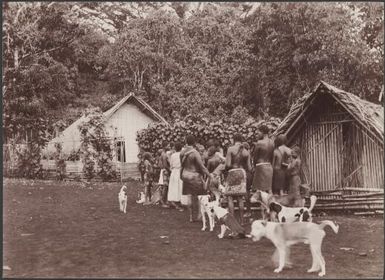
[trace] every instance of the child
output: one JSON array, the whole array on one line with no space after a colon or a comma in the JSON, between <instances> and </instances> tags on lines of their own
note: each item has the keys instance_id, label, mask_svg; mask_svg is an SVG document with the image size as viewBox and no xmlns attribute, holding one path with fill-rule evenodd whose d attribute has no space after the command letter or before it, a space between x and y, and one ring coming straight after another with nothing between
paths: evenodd
<instances>
[{"instance_id":1,"label":"child","mask_svg":"<svg viewBox=\"0 0 385 280\"><path fill-rule=\"evenodd\" d=\"M141 181L142 183L144 182L144 178L145 168L143 156L140 152L138 155L139 160L138 167L141 177Z\"/></svg>"},{"instance_id":2,"label":"child","mask_svg":"<svg viewBox=\"0 0 385 280\"><path fill-rule=\"evenodd\" d=\"M151 191L153 180L153 166L151 162L151 157L150 153L146 152L143 154L144 166L144 186L145 200L145 204L149 203L151 199Z\"/></svg>"},{"instance_id":3,"label":"child","mask_svg":"<svg viewBox=\"0 0 385 280\"><path fill-rule=\"evenodd\" d=\"M289 194L294 194L299 196L300 194L300 190L301 180L299 175L300 173L301 165L301 161L299 156L300 152L300 151L299 147L294 147L291 152L291 156L292 158L288 166L287 171L289 183Z\"/></svg>"}]
</instances>

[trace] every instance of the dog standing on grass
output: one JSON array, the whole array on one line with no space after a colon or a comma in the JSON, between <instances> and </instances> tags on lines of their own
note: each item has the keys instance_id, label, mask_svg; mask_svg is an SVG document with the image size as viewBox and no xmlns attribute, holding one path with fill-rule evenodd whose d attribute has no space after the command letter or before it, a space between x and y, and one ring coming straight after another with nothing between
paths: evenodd
<instances>
[{"instance_id":1,"label":"dog standing on grass","mask_svg":"<svg viewBox=\"0 0 385 280\"><path fill-rule=\"evenodd\" d=\"M208 216L209 220L209 227L210 231L214 231L215 220L215 216L213 212L211 211L214 205L210 202L214 201L216 197L212 194L207 194L209 195L199 195L198 198L199 203L200 207L200 210L202 218L202 231L205 231L207 227L206 224L206 215Z\"/></svg>"},{"instance_id":2,"label":"dog standing on grass","mask_svg":"<svg viewBox=\"0 0 385 280\"><path fill-rule=\"evenodd\" d=\"M320 276L324 276L326 272L325 267L325 261L322 255L321 250L322 241L326 234L324 230L324 226L330 226L336 234L337 232L338 234L339 226L328 220L323 221L319 224L309 222L305 223L298 222L296 223L282 223L268 222L261 220L257 220L252 223L250 235L253 241L258 241L263 237L268 238L275 246L279 256L279 266L273 271L277 273L281 272L287 262L290 246L299 243L309 244L312 257L312 267L306 271L309 272L315 272L320 271L318 275Z\"/></svg>"},{"instance_id":3,"label":"dog standing on grass","mask_svg":"<svg viewBox=\"0 0 385 280\"><path fill-rule=\"evenodd\" d=\"M230 236L233 237L240 238L244 238L246 237L245 230L238 222L234 216L227 210L229 209L222 208L220 205L220 196L217 196L215 201L212 201L208 203L207 207L210 208L211 213L215 215L218 219L221 226L221 229L220 234L216 235L221 239L224 238L226 230L230 230L231 232Z\"/></svg>"},{"instance_id":4,"label":"dog standing on grass","mask_svg":"<svg viewBox=\"0 0 385 280\"><path fill-rule=\"evenodd\" d=\"M304 207L305 201L304 197L298 197L294 200L295 196L289 195L285 195L279 196L270 194L266 192L258 190L254 193L250 199L251 203L259 202L261 205L261 211L263 220L267 220L268 216L267 214L270 214L270 219L274 220L278 218L280 222L283 222L280 217L282 216L286 222L297 220L305 221L307 215L311 222L311 212L315 205L317 198L313 195L310 196L310 208ZM309 190L308 187L304 186L301 188ZM305 196L309 196L309 192L307 191Z\"/></svg>"},{"instance_id":5,"label":"dog standing on grass","mask_svg":"<svg viewBox=\"0 0 385 280\"><path fill-rule=\"evenodd\" d=\"M316 203L317 198L313 194L310 198L310 204L309 208L305 207L287 207L279 203L274 201L270 202L269 206L270 216L271 221L286 222L293 222L297 221L302 222L312 222L312 211Z\"/></svg>"},{"instance_id":6,"label":"dog standing on grass","mask_svg":"<svg viewBox=\"0 0 385 280\"><path fill-rule=\"evenodd\" d=\"M118 195L120 211L124 213L126 213L127 203L127 187L124 185L123 185L120 190L119 194Z\"/></svg>"}]
</instances>

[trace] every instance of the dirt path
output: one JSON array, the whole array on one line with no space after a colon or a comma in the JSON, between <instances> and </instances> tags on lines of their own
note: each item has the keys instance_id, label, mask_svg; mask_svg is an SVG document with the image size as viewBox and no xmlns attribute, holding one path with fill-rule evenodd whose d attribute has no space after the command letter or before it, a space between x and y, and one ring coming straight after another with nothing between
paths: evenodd
<instances>
[{"instance_id":1,"label":"dirt path","mask_svg":"<svg viewBox=\"0 0 385 280\"><path fill-rule=\"evenodd\" d=\"M278 275L272 272L274 268L270 258L275 248L266 238L254 244L250 239L242 240L218 239L214 233L200 231L201 223L188 223L188 214L171 209L164 209L154 206L142 206L135 203L136 196L139 186L136 182L129 182L130 195L127 215L119 213L117 195L121 184L113 183L94 183L87 185L75 182L32 181L5 179L3 193L3 233L3 265L11 268L2 272L5 277L122 277L237 278L316 278L317 274L307 274L306 270L311 266L310 250L304 245L295 245L292 249L293 269L287 269ZM366 218L351 216L334 216L326 218L338 221L341 230L337 236L329 228L324 240L323 251L326 262L327 278L383 278L383 220L379 218ZM350 251L341 250L341 247L354 248ZM359 253L367 253L360 257Z\"/></svg>"}]
</instances>

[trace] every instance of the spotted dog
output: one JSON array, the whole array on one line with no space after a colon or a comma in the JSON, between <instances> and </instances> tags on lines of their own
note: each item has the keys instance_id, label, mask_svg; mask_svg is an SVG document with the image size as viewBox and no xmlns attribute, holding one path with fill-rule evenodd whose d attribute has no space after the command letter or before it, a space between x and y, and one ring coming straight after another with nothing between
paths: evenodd
<instances>
[{"instance_id":1,"label":"spotted dog","mask_svg":"<svg viewBox=\"0 0 385 280\"><path fill-rule=\"evenodd\" d=\"M266 205L268 205L271 201L275 201L285 206L290 207L303 207L305 203L305 198L310 197L310 188L308 184L301 184L300 187L300 195L293 194L275 195L262 191L259 190L254 193L251 198L251 202L253 203L258 202L256 201L262 202Z\"/></svg>"},{"instance_id":2,"label":"spotted dog","mask_svg":"<svg viewBox=\"0 0 385 280\"><path fill-rule=\"evenodd\" d=\"M310 193L310 188L305 184L300 185L300 191L301 195L300 196L293 194L286 194L281 196L277 195L270 194L266 192L258 190L251 196L250 201L252 203L259 202L261 205L261 209L262 219L266 220L270 211L270 207L269 207L272 202L275 202L283 206L290 207L298 207L302 208L305 204L305 197L309 197Z\"/></svg>"},{"instance_id":3,"label":"spotted dog","mask_svg":"<svg viewBox=\"0 0 385 280\"><path fill-rule=\"evenodd\" d=\"M310 208L304 207L288 207L284 206L277 202L273 201L269 204L270 217L273 221L277 221L282 223L286 222L289 223L297 221L302 222L312 222L312 211L315 205L317 198L313 194L310 198Z\"/></svg>"},{"instance_id":4,"label":"spotted dog","mask_svg":"<svg viewBox=\"0 0 385 280\"><path fill-rule=\"evenodd\" d=\"M199 203L200 207L200 210L202 218L202 231L205 231L207 227L206 226L206 215L208 216L209 222L210 231L213 231L215 223L215 216L213 212L214 203L212 203L213 201L218 200L219 200L219 194L210 192L210 194L204 195L199 195L198 198Z\"/></svg>"},{"instance_id":5,"label":"spotted dog","mask_svg":"<svg viewBox=\"0 0 385 280\"><path fill-rule=\"evenodd\" d=\"M270 199L271 201L275 201L281 204L282 205L289 207L303 207L305 204L305 198L311 197L310 196L310 188L308 184L301 184L299 188L300 192L300 195L294 194L275 195L271 195Z\"/></svg>"},{"instance_id":6,"label":"spotted dog","mask_svg":"<svg viewBox=\"0 0 385 280\"><path fill-rule=\"evenodd\" d=\"M216 200L211 202L210 202L212 206L211 212L219 219L219 223L221 226L221 231L219 235L218 233L218 238L222 239L225 235L226 231L229 230L231 231L231 237L241 238L245 238L246 237L245 230L238 222L234 216L226 209L220 206L219 199Z\"/></svg>"}]
</instances>

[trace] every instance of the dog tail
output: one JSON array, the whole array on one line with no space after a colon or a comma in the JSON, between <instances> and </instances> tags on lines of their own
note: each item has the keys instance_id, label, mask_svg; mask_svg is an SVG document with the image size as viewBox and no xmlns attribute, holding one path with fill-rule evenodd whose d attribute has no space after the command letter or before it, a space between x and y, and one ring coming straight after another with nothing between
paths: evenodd
<instances>
[{"instance_id":1,"label":"dog tail","mask_svg":"<svg viewBox=\"0 0 385 280\"><path fill-rule=\"evenodd\" d=\"M310 203L309 212L313 212L312 211L316 203L317 199L318 198L314 195L311 195L310 198Z\"/></svg>"},{"instance_id":2,"label":"dog tail","mask_svg":"<svg viewBox=\"0 0 385 280\"><path fill-rule=\"evenodd\" d=\"M325 226L330 226L336 234L338 233L339 229L339 225L337 225L333 222L329 220L324 220L326 221L321 221L321 223L319 225L320 228L323 229L324 229Z\"/></svg>"}]
</instances>

